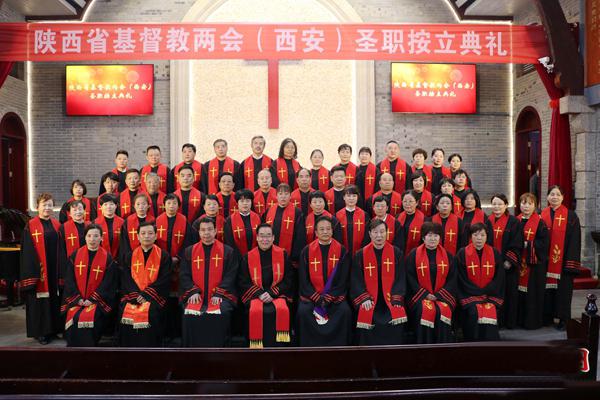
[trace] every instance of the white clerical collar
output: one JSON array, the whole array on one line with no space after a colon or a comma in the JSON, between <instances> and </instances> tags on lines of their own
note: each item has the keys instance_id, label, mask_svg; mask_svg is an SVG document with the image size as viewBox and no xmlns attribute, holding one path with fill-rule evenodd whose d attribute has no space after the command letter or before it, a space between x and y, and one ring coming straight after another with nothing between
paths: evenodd
<instances>
[{"instance_id":1,"label":"white clerical collar","mask_svg":"<svg viewBox=\"0 0 600 400\"><path fill-rule=\"evenodd\" d=\"M356 209L356 207L355 207L352 209L351 209L347 207L345 207L346 210L350 212L354 212Z\"/></svg>"},{"instance_id":2,"label":"white clerical collar","mask_svg":"<svg viewBox=\"0 0 600 400\"><path fill-rule=\"evenodd\" d=\"M324 243L319 240L319 244L322 245L327 246L325 245L330 245L332 242L331 238L329 241L330 242Z\"/></svg>"},{"instance_id":3,"label":"white clerical collar","mask_svg":"<svg viewBox=\"0 0 600 400\"><path fill-rule=\"evenodd\" d=\"M243 214L240 210L239 214L240 212L240 215L245 217L246 216L250 215L250 212L244 213Z\"/></svg>"},{"instance_id":4,"label":"white clerical collar","mask_svg":"<svg viewBox=\"0 0 600 400\"><path fill-rule=\"evenodd\" d=\"M340 192L344 190L346 188L344 187L339 189L334 187L333 186L334 191Z\"/></svg>"},{"instance_id":5,"label":"white clerical collar","mask_svg":"<svg viewBox=\"0 0 600 400\"><path fill-rule=\"evenodd\" d=\"M264 155L259 156L261 157L256 157L253 153L252 156L252 158L256 159L254 160L259 160L263 158Z\"/></svg>"},{"instance_id":6,"label":"white clerical collar","mask_svg":"<svg viewBox=\"0 0 600 400\"><path fill-rule=\"evenodd\" d=\"M380 220L385 222L386 221L389 214L385 213L387 214L382 218L380 218Z\"/></svg>"}]
</instances>

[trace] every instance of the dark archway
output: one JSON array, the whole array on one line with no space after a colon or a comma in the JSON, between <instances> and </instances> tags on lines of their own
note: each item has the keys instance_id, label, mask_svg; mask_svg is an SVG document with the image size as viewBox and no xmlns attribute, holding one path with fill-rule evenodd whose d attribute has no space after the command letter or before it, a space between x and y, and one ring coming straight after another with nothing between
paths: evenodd
<instances>
[{"instance_id":1,"label":"dark archway","mask_svg":"<svg viewBox=\"0 0 600 400\"><path fill-rule=\"evenodd\" d=\"M515 131L515 182L516 206L518 210L519 197L526 192L531 192L535 194L538 199L538 207L540 203L541 191L541 121L538 113L535 108L528 106L523 109L518 116Z\"/></svg>"},{"instance_id":2,"label":"dark archway","mask_svg":"<svg viewBox=\"0 0 600 400\"><path fill-rule=\"evenodd\" d=\"M14 208L23 211L27 211L27 200L28 196L27 189L27 139L25 127L20 117L15 113L9 112L3 116L0 122L0 165L2 173L0 175L0 205L9 208Z\"/></svg>"}]
</instances>

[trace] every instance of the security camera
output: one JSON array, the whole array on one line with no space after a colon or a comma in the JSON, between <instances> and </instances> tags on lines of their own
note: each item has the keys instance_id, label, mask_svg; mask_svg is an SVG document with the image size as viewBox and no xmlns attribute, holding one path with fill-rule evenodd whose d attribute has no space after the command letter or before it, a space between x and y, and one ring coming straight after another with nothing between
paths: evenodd
<instances>
[{"instance_id":1,"label":"security camera","mask_svg":"<svg viewBox=\"0 0 600 400\"><path fill-rule=\"evenodd\" d=\"M553 71L554 65L555 64L551 63L551 58L548 56L544 57L542 57L537 60L546 68L546 69L548 73L552 73Z\"/></svg>"}]
</instances>

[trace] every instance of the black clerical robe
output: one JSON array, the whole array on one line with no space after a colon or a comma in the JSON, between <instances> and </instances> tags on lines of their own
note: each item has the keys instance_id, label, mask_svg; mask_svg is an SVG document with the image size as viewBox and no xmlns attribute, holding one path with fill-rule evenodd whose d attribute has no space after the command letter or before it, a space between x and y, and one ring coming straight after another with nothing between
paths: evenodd
<instances>
[{"instance_id":1,"label":"black clerical robe","mask_svg":"<svg viewBox=\"0 0 600 400\"><path fill-rule=\"evenodd\" d=\"M296 264L299 259L301 250L304 248L306 242L305 227L304 219L301 211L290 203L285 208L278 205L274 206L265 214L264 219L265 222L272 225L275 238L275 244L285 249L292 263Z\"/></svg>"},{"instance_id":2,"label":"black clerical robe","mask_svg":"<svg viewBox=\"0 0 600 400\"><path fill-rule=\"evenodd\" d=\"M469 241L466 235L463 222L459 217L452 213L445 217L443 217L438 213L429 219L430 221L441 225L443 230L443 234L440 239L440 243L445 249L449 251L452 256L455 256L458 250L466 246Z\"/></svg>"},{"instance_id":3,"label":"black clerical robe","mask_svg":"<svg viewBox=\"0 0 600 400\"><path fill-rule=\"evenodd\" d=\"M445 343L454 341L452 326L456 304L456 268L454 257L440 245L435 249L427 249L424 244L412 251L407 257L406 262L409 306L412 325L417 343Z\"/></svg>"},{"instance_id":4,"label":"black clerical robe","mask_svg":"<svg viewBox=\"0 0 600 400\"><path fill-rule=\"evenodd\" d=\"M407 321L406 311L404 307L404 299L406 292L406 271L403 260L403 254L401 250L386 242L382 249L376 249L372 243L359 250L353 258L350 287L350 296L357 311L356 340L358 345L388 345L404 343L404 327ZM368 299L374 303L370 310L366 310L365 303Z\"/></svg>"},{"instance_id":5,"label":"black clerical robe","mask_svg":"<svg viewBox=\"0 0 600 400\"><path fill-rule=\"evenodd\" d=\"M264 169L270 169L272 162L271 158L263 154L259 159L255 158L252 154L240 163L235 179L235 187L238 189L247 188L253 192L259 189L258 182L258 173Z\"/></svg>"},{"instance_id":6,"label":"black clerical robe","mask_svg":"<svg viewBox=\"0 0 600 400\"><path fill-rule=\"evenodd\" d=\"M141 189L147 192L146 181L146 175L149 173L156 173L160 179L160 183L159 190L165 193L172 193L174 190L174 186L173 175L169 167L165 164L159 163L158 165L153 167L149 164L146 164L141 170Z\"/></svg>"},{"instance_id":7,"label":"black clerical robe","mask_svg":"<svg viewBox=\"0 0 600 400\"><path fill-rule=\"evenodd\" d=\"M97 250L93 251L84 246L69 256L65 271L65 286L63 294L63 304L60 311L66 316L65 333L65 338L69 347L91 347L96 346L101 337L108 318L112 311L117 292L118 280L118 268L109 253L101 247ZM88 306L79 305L80 300L93 303Z\"/></svg>"},{"instance_id":8,"label":"black clerical robe","mask_svg":"<svg viewBox=\"0 0 600 400\"><path fill-rule=\"evenodd\" d=\"M125 182L125 178L126 170L122 171L120 171L116 168L114 168L111 172L115 173L118 177L119 179L118 192L120 192L126 189L127 187ZM104 182L100 181L99 189L98 194L100 196L105 193L106 193L106 189L104 186Z\"/></svg>"},{"instance_id":9,"label":"black clerical robe","mask_svg":"<svg viewBox=\"0 0 600 400\"><path fill-rule=\"evenodd\" d=\"M20 289L24 295L26 308L26 319L27 337L38 337L49 336L61 332L63 328L60 311L58 251L59 235L58 231L60 226L59 222L52 218L44 220L34 216L26 225L22 234L21 252Z\"/></svg>"},{"instance_id":10,"label":"black clerical robe","mask_svg":"<svg viewBox=\"0 0 600 400\"><path fill-rule=\"evenodd\" d=\"M213 244L207 245L201 242L186 248L183 254L180 273L181 289L180 303L184 310L182 332L182 342L184 347L224 347L230 342L231 316L237 302L236 280L239 266L239 256L231 247L216 240ZM189 302L190 298L196 294L200 295L199 302L194 304Z\"/></svg>"},{"instance_id":11,"label":"black clerical robe","mask_svg":"<svg viewBox=\"0 0 600 400\"><path fill-rule=\"evenodd\" d=\"M336 217L340 224L342 232L342 242L341 242L351 255L355 255L358 250L366 245L370 240L368 233L369 218L363 210L358 207L351 211L345 208L337 212Z\"/></svg>"},{"instance_id":12,"label":"black clerical robe","mask_svg":"<svg viewBox=\"0 0 600 400\"><path fill-rule=\"evenodd\" d=\"M86 197L82 197L81 201L85 204L85 215L84 220L87 222L91 221L95 219L97 214L97 208L92 200ZM63 204L60 210L59 215L59 222L62 224L71 219L70 214L70 203L76 199L72 197Z\"/></svg>"},{"instance_id":13,"label":"black clerical robe","mask_svg":"<svg viewBox=\"0 0 600 400\"><path fill-rule=\"evenodd\" d=\"M334 239L328 244L321 244L317 239L304 248L301 255L299 269L299 293L300 301L297 312L297 325L298 345L303 346L341 346L350 345L352 338L352 312L346 298L349 287L349 278L351 262L351 258L341 244Z\"/></svg>"},{"instance_id":14,"label":"black clerical robe","mask_svg":"<svg viewBox=\"0 0 600 400\"><path fill-rule=\"evenodd\" d=\"M216 194L219 190L218 181L219 183L219 178L223 172L228 172L234 175L234 180L240 165L239 162L227 156L225 159L221 160L217 159L216 157L208 161L203 164L202 175L203 173L202 179L206 186L206 194Z\"/></svg>"},{"instance_id":15,"label":"black clerical robe","mask_svg":"<svg viewBox=\"0 0 600 400\"><path fill-rule=\"evenodd\" d=\"M301 167L298 161L294 159L277 158L273 160L271 170L273 185L275 188L281 183L287 183L292 190L297 189L296 174L301 168Z\"/></svg>"},{"instance_id":16,"label":"black clerical robe","mask_svg":"<svg viewBox=\"0 0 600 400\"><path fill-rule=\"evenodd\" d=\"M451 172L449 168L444 166L436 167L432 165L431 167L432 175L431 192L434 197L441 194L441 183L440 181L444 178L451 178Z\"/></svg>"},{"instance_id":17,"label":"black clerical robe","mask_svg":"<svg viewBox=\"0 0 600 400\"><path fill-rule=\"evenodd\" d=\"M180 199L180 206L178 212L184 215L191 224L203 213L203 206L205 201L205 197L203 193L193 187L189 190L185 190L179 189L173 193Z\"/></svg>"},{"instance_id":18,"label":"black clerical robe","mask_svg":"<svg viewBox=\"0 0 600 400\"><path fill-rule=\"evenodd\" d=\"M138 217L135 213L125 219L121 227L118 262L122 265L128 265L124 260L127 255L131 253L134 249L140 245L138 237L138 229L140 224L146 221L155 221L152 217L148 216L144 217Z\"/></svg>"},{"instance_id":19,"label":"black clerical robe","mask_svg":"<svg viewBox=\"0 0 600 400\"><path fill-rule=\"evenodd\" d=\"M309 197L310 193L314 191L311 187L308 191L303 191L299 189L294 190L291 194L290 202L296 207L300 209L302 213L305 218L310 210L309 205Z\"/></svg>"},{"instance_id":20,"label":"black clerical robe","mask_svg":"<svg viewBox=\"0 0 600 400\"><path fill-rule=\"evenodd\" d=\"M332 222L333 238L342 244L343 237L341 225L335 216L325 210L319 215L315 215L312 211L307 215L305 219L306 235L306 243L310 243L316 239L315 223L320 217L325 216L331 218Z\"/></svg>"},{"instance_id":21,"label":"black clerical robe","mask_svg":"<svg viewBox=\"0 0 600 400\"><path fill-rule=\"evenodd\" d=\"M321 166L319 169L311 168L311 189L318 190L324 192L331 188L332 184L330 178L330 172L325 167Z\"/></svg>"},{"instance_id":22,"label":"black clerical robe","mask_svg":"<svg viewBox=\"0 0 600 400\"><path fill-rule=\"evenodd\" d=\"M517 218L520 222L520 228L523 234L524 244L520 259L519 277L518 284L519 297L518 302L518 316L517 321L518 325L527 329L537 329L543 326L543 307L549 243L549 232L544 222L538 214L534 213L530 218L524 218L522 214Z\"/></svg>"},{"instance_id":23,"label":"black clerical robe","mask_svg":"<svg viewBox=\"0 0 600 400\"><path fill-rule=\"evenodd\" d=\"M392 175L394 182L394 191L395 191L401 194L406 190L410 189L412 185L411 174L412 176L411 168L406 161L399 158L392 161L386 158L377 164L377 169L382 173L389 173Z\"/></svg>"},{"instance_id":24,"label":"black clerical robe","mask_svg":"<svg viewBox=\"0 0 600 400\"><path fill-rule=\"evenodd\" d=\"M487 244L481 250L477 250L472 243L464 248L459 250L456 257L457 269L457 292L463 312L462 318L464 339L468 341L499 340L498 323L498 309L504 304L505 273L502 254Z\"/></svg>"},{"instance_id":25,"label":"black clerical robe","mask_svg":"<svg viewBox=\"0 0 600 400\"><path fill-rule=\"evenodd\" d=\"M256 246L256 229L261 222L261 218L258 214L251 211L248 215L243 215L238 212L234 213L225 221L224 234L224 242L236 250L240 256L244 256L252 249Z\"/></svg>"},{"instance_id":26,"label":"black clerical robe","mask_svg":"<svg viewBox=\"0 0 600 400\"><path fill-rule=\"evenodd\" d=\"M331 214L335 215L337 212L345 207L344 194L344 189L332 188L325 192L326 201L327 205L327 209Z\"/></svg>"},{"instance_id":27,"label":"black clerical robe","mask_svg":"<svg viewBox=\"0 0 600 400\"><path fill-rule=\"evenodd\" d=\"M122 266L120 283L121 287L121 301L118 321L119 343L121 347L162 347L162 338L164 330L164 310L169 292L169 288L171 272L171 257L166 251L162 251L157 245L153 245L147 252L140 245L134 251L125 256ZM138 296L142 297L146 302L138 303Z\"/></svg>"},{"instance_id":28,"label":"black clerical robe","mask_svg":"<svg viewBox=\"0 0 600 400\"><path fill-rule=\"evenodd\" d=\"M101 246L111 254L114 261L118 263L119 246L120 242L121 230L124 220L120 217L115 215L113 218L107 218L102 215L99 215L94 222L102 227L102 232L103 238Z\"/></svg>"},{"instance_id":29,"label":"black clerical robe","mask_svg":"<svg viewBox=\"0 0 600 400\"><path fill-rule=\"evenodd\" d=\"M292 290L292 267L286 252L284 248L274 245L269 249L264 251L257 247L248 253L243 259L241 268L238 278L238 286L242 295L241 299L245 307L248 324L248 335L250 348L273 347L287 346L290 342L291 326L289 304L293 295ZM272 301L264 302L258 298L266 292L271 296Z\"/></svg>"},{"instance_id":30,"label":"black clerical robe","mask_svg":"<svg viewBox=\"0 0 600 400\"><path fill-rule=\"evenodd\" d=\"M379 185L380 172L377 168L374 163L370 163L366 165L359 165L357 171L356 184L359 189L360 194L360 198L365 200L369 198L375 193L380 190Z\"/></svg>"}]
</instances>

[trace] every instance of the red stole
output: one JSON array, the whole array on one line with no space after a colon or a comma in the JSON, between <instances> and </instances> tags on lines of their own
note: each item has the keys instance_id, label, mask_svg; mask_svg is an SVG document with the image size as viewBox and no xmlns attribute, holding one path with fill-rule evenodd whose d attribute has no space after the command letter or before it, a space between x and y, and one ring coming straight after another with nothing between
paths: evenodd
<instances>
[{"instance_id":1,"label":"red stole","mask_svg":"<svg viewBox=\"0 0 600 400\"><path fill-rule=\"evenodd\" d=\"M261 222L260 216L254 212L250 212L250 220L252 236L252 242L250 248L248 248L245 225L240 212L231 213L231 226L233 238L236 246L242 256L246 255L250 249L254 248L257 244L256 239L256 229Z\"/></svg>"},{"instance_id":2,"label":"red stole","mask_svg":"<svg viewBox=\"0 0 600 400\"><path fill-rule=\"evenodd\" d=\"M290 183L289 172L287 166L286 160L283 158L276 158L276 175L280 183ZM290 161L292 162L293 172L295 174L301 169L300 164L294 158ZM296 180L293 189L299 188L298 187Z\"/></svg>"},{"instance_id":3,"label":"red stole","mask_svg":"<svg viewBox=\"0 0 600 400\"><path fill-rule=\"evenodd\" d=\"M63 239L65 241L67 257L68 257L81 247L80 244L80 240L78 230L75 222L71 219L63 224L63 228L65 236ZM88 223L84 222L84 227L88 225Z\"/></svg>"},{"instance_id":4,"label":"red stole","mask_svg":"<svg viewBox=\"0 0 600 400\"><path fill-rule=\"evenodd\" d=\"M99 248L91 262L91 266L87 265L89 258L89 251L86 245L76 252L74 267L74 273L75 279L80 295L83 300L88 300L92 294L96 291L103 279L106 269L108 253L103 248ZM83 307L78 305L71 307L67 310L65 329L70 328L73 323L73 319L79 309L83 309L79 317L78 328L93 328L96 308L96 303L87 307ZM88 279L88 269L92 269L90 270Z\"/></svg>"},{"instance_id":5,"label":"red stole","mask_svg":"<svg viewBox=\"0 0 600 400\"><path fill-rule=\"evenodd\" d=\"M353 214L353 221L348 221L347 219L346 208L343 208L336 213L336 217L341 224L343 241L344 246L348 249L352 248L352 255L354 255L360 248L364 238L365 232L367 230L366 223L366 216L364 211L360 208L356 207ZM347 226L352 223L353 237L352 235L353 243L349 245L348 241Z\"/></svg>"},{"instance_id":6,"label":"red stole","mask_svg":"<svg viewBox=\"0 0 600 400\"><path fill-rule=\"evenodd\" d=\"M416 210L412 221L409 227L408 234L406 240L406 245L405 254L408 254L411 250L415 248L420 244L421 240L421 228L423 224L425 219L424 215L420 210ZM405 211L400 214L398 219L404 229L404 227L407 216Z\"/></svg>"},{"instance_id":7,"label":"red stole","mask_svg":"<svg viewBox=\"0 0 600 400\"><path fill-rule=\"evenodd\" d=\"M450 168L447 167L442 165L441 168L441 172L443 177L447 178L451 178L452 177L452 173L450 169ZM433 169L433 166L432 167Z\"/></svg>"},{"instance_id":8,"label":"red stole","mask_svg":"<svg viewBox=\"0 0 600 400\"><path fill-rule=\"evenodd\" d=\"M215 194L220 191L218 185L220 173L225 172L234 173L235 164L233 159L227 156L224 161L223 167L222 171L219 170L219 161L216 157L209 161L209 168L207 172L208 176L208 194Z\"/></svg>"},{"instance_id":9,"label":"red stole","mask_svg":"<svg viewBox=\"0 0 600 400\"><path fill-rule=\"evenodd\" d=\"M422 192L418 205L418 208L423 212L425 216L431 216L433 208L432 193L428 190L427 189Z\"/></svg>"},{"instance_id":10,"label":"red stole","mask_svg":"<svg viewBox=\"0 0 600 400\"><path fill-rule=\"evenodd\" d=\"M323 276L323 267L324 263L322 257L320 246L318 240L314 240L309 244L308 257L308 267L310 280L317 293L322 293L326 283ZM327 258L327 277L329 277L340 260L342 245L335 240L331 240Z\"/></svg>"},{"instance_id":11,"label":"red stole","mask_svg":"<svg viewBox=\"0 0 600 400\"><path fill-rule=\"evenodd\" d=\"M493 238L493 245L496 250L502 252L502 241L506 226L508 222L509 217L507 213L505 213L499 218L497 220L493 214L488 217L488 219L492 224L493 230L492 234Z\"/></svg>"},{"instance_id":12,"label":"red stole","mask_svg":"<svg viewBox=\"0 0 600 400\"><path fill-rule=\"evenodd\" d=\"M256 183L254 167L254 158L252 155L244 160L243 165L244 187L254 191L256 187ZM261 169L269 169L272 164L272 159L264 154L261 159Z\"/></svg>"},{"instance_id":13,"label":"red stole","mask_svg":"<svg viewBox=\"0 0 600 400\"><path fill-rule=\"evenodd\" d=\"M229 212L228 216L238 211L237 204L234 193L233 193L229 195ZM225 200L223 195L221 191L216 194L218 200L219 206L219 214L220 214L224 216L225 214L224 210L225 204Z\"/></svg>"},{"instance_id":14,"label":"red stole","mask_svg":"<svg viewBox=\"0 0 600 400\"><path fill-rule=\"evenodd\" d=\"M529 251L532 256L530 261L536 261L534 243L541 218L535 211L526 222L523 228L523 236L525 241L529 243L528 248L524 248L521 255L521 267L519 273L518 290L526 293L528 290L528 284L530 272L530 268L527 262L527 255ZM522 214L517 217L519 221L522 221L523 216Z\"/></svg>"},{"instance_id":15,"label":"red stole","mask_svg":"<svg viewBox=\"0 0 600 400\"><path fill-rule=\"evenodd\" d=\"M334 166L344 166L346 167L345 171L346 177L345 185L352 185L356 183L357 167L353 162L348 162L347 164L343 164L339 163Z\"/></svg>"},{"instance_id":16,"label":"red stole","mask_svg":"<svg viewBox=\"0 0 600 400\"><path fill-rule=\"evenodd\" d=\"M143 291L155 282L159 274L161 257L162 251L157 245L153 245L153 247L146 263L144 260L143 248L139 246L133 250L131 261L131 276L138 287L139 291ZM125 325L132 325L134 329L142 329L150 327L149 316L150 302L146 301L145 303L141 304L126 303L121 319L121 323Z\"/></svg>"},{"instance_id":17,"label":"red stole","mask_svg":"<svg viewBox=\"0 0 600 400\"><path fill-rule=\"evenodd\" d=\"M207 267L207 263L205 259L205 254L202 242L195 244L192 249L192 260L191 265L192 279L195 285L200 291L200 301L196 304L186 303L184 314L191 315L202 315L202 307L205 302L207 305L206 313L211 314L220 314L220 303L216 304L212 304L211 299L216 293L221 282L224 268L224 247L223 243L219 241L215 241L212 246L210 252L210 259L208 263L209 272L208 275L208 288L205 287L205 271Z\"/></svg>"},{"instance_id":18,"label":"red stole","mask_svg":"<svg viewBox=\"0 0 600 400\"><path fill-rule=\"evenodd\" d=\"M126 218L127 227L128 231L126 233L128 236L129 243L131 249L135 249L136 247L140 246L138 235L138 230L140 223L139 219L137 214L133 214ZM148 215L144 218L146 222L150 222L154 221L154 218Z\"/></svg>"},{"instance_id":19,"label":"red stole","mask_svg":"<svg viewBox=\"0 0 600 400\"><path fill-rule=\"evenodd\" d=\"M439 244L436 253L436 264L437 268L435 285L432 284L430 270L429 260L426 247L423 243L417 249L415 255L416 273L419 284L419 286L425 289L431 294L439 292L445 284L449 271L449 262L447 254ZM449 325L451 324L452 314L451 308L444 302L438 300L434 301L424 299L422 302L421 325L433 328L435 324L436 308L440 310L440 320Z\"/></svg>"},{"instance_id":20,"label":"red stole","mask_svg":"<svg viewBox=\"0 0 600 400\"><path fill-rule=\"evenodd\" d=\"M335 207L335 195L336 189L332 187L324 192L324 196L325 194L327 208L329 212L334 213L336 212Z\"/></svg>"},{"instance_id":21,"label":"red stole","mask_svg":"<svg viewBox=\"0 0 600 400\"><path fill-rule=\"evenodd\" d=\"M165 209L164 203L164 199L166 196L166 194L159 190L157 200L158 211L159 215L163 214ZM154 215L154 210L152 197L148 194L147 193L147 197L149 202L149 207L147 213L154 218L158 217L156 216L158 215Z\"/></svg>"},{"instance_id":22,"label":"red stole","mask_svg":"<svg viewBox=\"0 0 600 400\"><path fill-rule=\"evenodd\" d=\"M392 190L388 208L388 213L396 217L402 212L402 196L397 192L393 191ZM371 197L373 202L376 197L380 196L384 196L383 191L378 191Z\"/></svg>"},{"instance_id":23,"label":"red stole","mask_svg":"<svg viewBox=\"0 0 600 400\"><path fill-rule=\"evenodd\" d=\"M188 199L188 213L186 217L189 223L194 221L195 217L199 212L202 206L202 193L198 190L192 187L189 194ZM181 188L173 192L179 199L182 205L183 203L183 198Z\"/></svg>"},{"instance_id":24,"label":"red stole","mask_svg":"<svg viewBox=\"0 0 600 400\"><path fill-rule=\"evenodd\" d=\"M84 220L87 222L90 222L91 204L91 200L85 197L82 197L81 201L85 204L85 211L84 209L85 216ZM70 221L72 218L70 215L69 206L67 206L67 216ZM67 202L67 204L73 201L75 201L75 198L71 197Z\"/></svg>"},{"instance_id":25,"label":"red stole","mask_svg":"<svg viewBox=\"0 0 600 400\"><path fill-rule=\"evenodd\" d=\"M260 189L254 192L254 196L253 205L254 210L258 215L262 217L268 209L272 208L273 206L277 204L277 198L276 189L270 188L268 193L266 203L265 201L263 192Z\"/></svg>"},{"instance_id":26,"label":"red stole","mask_svg":"<svg viewBox=\"0 0 600 400\"><path fill-rule=\"evenodd\" d=\"M366 169L364 179L364 198L367 199L373 195L376 183L377 176L377 172L375 164L369 163Z\"/></svg>"},{"instance_id":27,"label":"red stole","mask_svg":"<svg viewBox=\"0 0 600 400\"><path fill-rule=\"evenodd\" d=\"M426 184L425 188L427 191L431 191L432 187L432 179L433 181L432 172L432 167L429 165L424 165L422 169L419 170L425 174L426 178ZM412 172L414 173L418 170L414 164L411 168Z\"/></svg>"},{"instance_id":28,"label":"red stole","mask_svg":"<svg viewBox=\"0 0 600 400\"><path fill-rule=\"evenodd\" d=\"M279 233L275 235L278 239L277 245L285 249L290 255L292 248L292 243L294 232L295 222L295 207L291 203L284 208L283 212L280 224L281 224ZM279 207L278 205L270 208L266 215L266 223L273 225L275 218L276 212Z\"/></svg>"},{"instance_id":29,"label":"red stole","mask_svg":"<svg viewBox=\"0 0 600 400\"><path fill-rule=\"evenodd\" d=\"M392 295L391 291L395 276L396 263L393 246L386 242L383 248L382 257L382 267L378 269L377 260L373 244L371 243L364 247L362 256L363 272L366 290L372 299L374 304L370 310L366 310L362 304L359 309L357 323L357 328L366 329L374 329L373 318L375 306L379 300L385 301L390 311L391 317L390 325L397 325L406 322L407 318L405 310L403 306L395 306L391 304ZM384 299L378 299L378 275L380 269L381 273L382 291L385 295Z\"/></svg>"},{"instance_id":30,"label":"red stole","mask_svg":"<svg viewBox=\"0 0 600 400\"><path fill-rule=\"evenodd\" d=\"M393 244L396 233L395 230L395 225L396 219L392 216L390 214L386 214L384 222L386 223L387 229L386 235L386 239L388 243Z\"/></svg>"},{"instance_id":31,"label":"red stole","mask_svg":"<svg viewBox=\"0 0 600 400\"><path fill-rule=\"evenodd\" d=\"M451 213L446 219L444 227L444 234L443 247L454 256L456 255L458 243L458 230L459 220L456 215ZM442 218L440 214L435 214L432 219L432 222L442 225Z\"/></svg>"},{"instance_id":32,"label":"red stole","mask_svg":"<svg viewBox=\"0 0 600 400\"><path fill-rule=\"evenodd\" d=\"M485 213L479 208L475 208L473 217L469 225L473 225L477 223L485 223ZM460 219L464 219L466 212L464 208L463 208L461 212L458 215Z\"/></svg>"},{"instance_id":33,"label":"red stole","mask_svg":"<svg viewBox=\"0 0 600 400\"><path fill-rule=\"evenodd\" d=\"M159 191L166 193L168 188L167 187L167 167L165 164L159 163L158 167L156 172L160 179L160 184ZM142 190L147 191L145 180L147 174L152 172L152 167L148 164L142 168L141 173L141 186Z\"/></svg>"},{"instance_id":34,"label":"red stole","mask_svg":"<svg viewBox=\"0 0 600 400\"><path fill-rule=\"evenodd\" d=\"M135 212L132 202L133 202L133 198L131 198L130 191L129 189L126 189L119 194L119 214L121 218L126 219L130 215ZM136 194L145 193L144 191L138 190ZM150 204L150 199L149 202Z\"/></svg>"},{"instance_id":35,"label":"red stole","mask_svg":"<svg viewBox=\"0 0 600 400\"><path fill-rule=\"evenodd\" d=\"M120 217L116 215L113 218L113 238L112 243L109 242L108 229L108 225L103 215L100 215L94 222L102 227L103 240L101 246L115 258L116 258L118 252L121 230L124 220Z\"/></svg>"},{"instance_id":36,"label":"red stole","mask_svg":"<svg viewBox=\"0 0 600 400\"><path fill-rule=\"evenodd\" d=\"M404 192L406 185L406 162L399 158L397 158L396 167L396 171L391 171L391 164L390 159L386 158L380 162L380 169L382 173L390 173L394 180L394 190L399 193Z\"/></svg>"},{"instance_id":37,"label":"red stole","mask_svg":"<svg viewBox=\"0 0 600 400\"><path fill-rule=\"evenodd\" d=\"M305 192L300 192L300 189L295 189L291 194L290 201L293 205L301 210L302 210L302 199L301 194ZM310 188L309 189L308 193L310 193L314 191L314 189Z\"/></svg>"},{"instance_id":38,"label":"red stole","mask_svg":"<svg viewBox=\"0 0 600 400\"><path fill-rule=\"evenodd\" d=\"M197 189L200 189L201 176L202 172L202 165L198 160L193 160L191 164L187 164L183 161L176 165L173 170L173 174L175 178L175 190L180 189L180 185L178 181L178 174L181 167L185 165L190 165L194 172L194 180L192 186Z\"/></svg>"},{"instance_id":39,"label":"red stole","mask_svg":"<svg viewBox=\"0 0 600 400\"><path fill-rule=\"evenodd\" d=\"M456 214L460 214L463 212L464 208L462 205L462 203L461 198L454 194L452 195L453 199L453 212Z\"/></svg>"},{"instance_id":40,"label":"red stole","mask_svg":"<svg viewBox=\"0 0 600 400\"><path fill-rule=\"evenodd\" d=\"M467 271L467 276L471 282L475 284L477 287L482 288L486 287L493 280L495 272L495 262L494 249L490 246L486 244L484 246L481 259L480 259L473 244L470 244L465 247L465 260Z\"/></svg>"},{"instance_id":41,"label":"red stole","mask_svg":"<svg viewBox=\"0 0 600 400\"><path fill-rule=\"evenodd\" d=\"M542 219L546 224L550 231L550 243L546 284L546 288L558 288L558 279L560 279L563 266L563 261L565 250L564 248L567 228L568 210L563 204L554 212L554 221L551 217L551 208L548 207L543 210L541 215Z\"/></svg>"},{"instance_id":42,"label":"red stole","mask_svg":"<svg viewBox=\"0 0 600 400\"><path fill-rule=\"evenodd\" d=\"M179 252L184 242L185 235L187 230L187 220L182 214L178 213L175 215L175 219L172 230L171 237L171 249L167 248L168 239L167 235L168 231L168 217L166 213L162 213L156 220L157 238L156 243L161 249L169 253L171 257L175 257Z\"/></svg>"},{"instance_id":43,"label":"red stole","mask_svg":"<svg viewBox=\"0 0 600 400\"><path fill-rule=\"evenodd\" d=\"M315 219L316 219L314 214L311 210L305 220L306 232L306 243L310 243L316 239L315 230L314 232ZM332 216L328 211L324 210L318 217L325 216L331 218Z\"/></svg>"},{"instance_id":44,"label":"red stole","mask_svg":"<svg viewBox=\"0 0 600 400\"><path fill-rule=\"evenodd\" d=\"M217 240L223 242L224 238L224 231L225 219L220 213L215 216L209 218L213 218L216 222L216 229L217 233L216 236ZM196 221L205 216L209 217L208 215L204 214L202 214Z\"/></svg>"},{"instance_id":45,"label":"red stole","mask_svg":"<svg viewBox=\"0 0 600 400\"><path fill-rule=\"evenodd\" d=\"M311 172L313 174L318 173L318 187L313 189L317 189L323 192L325 192L329 189L330 177L330 173L325 167L321 166L318 170L312 169Z\"/></svg>"},{"instance_id":46,"label":"red stole","mask_svg":"<svg viewBox=\"0 0 600 400\"><path fill-rule=\"evenodd\" d=\"M29 226L29 231L31 238L38 260L40 263L40 275L36 285L36 298L49 298L48 271L48 264L46 254L43 225L38 215L28 222ZM50 220L57 234L60 227L60 223L51 217Z\"/></svg>"},{"instance_id":47,"label":"red stole","mask_svg":"<svg viewBox=\"0 0 600 400\"><path fill-rule=\"evenodd\" d=\"M250 348L262 348L264 335L263 330L263 310L264 304L259 298L250 300L249 319L249 330ZM272 303L275 308L276 320L276 342L290 342L290 320L289 309L284 298L280 297L273 299ZM260 257L259 248L257 247L248 253L248 265L250 275L254 286L264 289L262 283L262 267ZM271 250L273 278L271 288L275 287L282 281L284 272L284 253L283 248L273 245Z\"/></svg>"}]
</instances>

